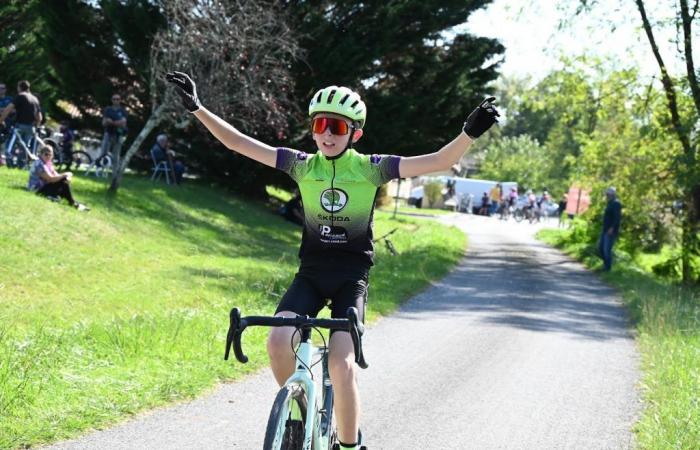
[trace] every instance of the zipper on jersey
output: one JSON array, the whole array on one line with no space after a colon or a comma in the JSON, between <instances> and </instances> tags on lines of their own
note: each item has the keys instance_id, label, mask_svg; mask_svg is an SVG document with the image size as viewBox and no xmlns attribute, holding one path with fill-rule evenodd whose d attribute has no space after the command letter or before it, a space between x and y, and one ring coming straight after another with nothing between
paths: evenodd
<instances>
[{"instance_id":1,"label":"zipper on jersey","mask_svg":"<svg viewBox=\"0 0 700 450\"><path fill-rule=\"evenodd\" d=\"M331 180L331 197L333 201L331 203L331 230L333 230L334 226L334 204L335 196L334 181L336 173L335 162L335 160L331 160L332 164L333 172Z\"/></svg>"}]
</instances>

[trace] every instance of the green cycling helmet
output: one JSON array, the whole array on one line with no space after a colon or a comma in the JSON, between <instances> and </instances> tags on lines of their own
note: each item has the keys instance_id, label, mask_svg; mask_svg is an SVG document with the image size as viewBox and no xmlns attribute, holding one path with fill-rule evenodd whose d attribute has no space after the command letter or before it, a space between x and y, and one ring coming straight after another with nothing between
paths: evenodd
<instances>
[{"instance_id":1,"label":"green cycling helmet","mask_svg":"<svg viewBox=\"0 0 700 450\"><path fill-rule=\"evenodd\" d=\"M348 88L335 86L330 86L316 92L312 98L309 107L309 116L324 112L338 114L346 117L359 124L359 129L364 126L366 119L366 108L365 103L361 100L360 95Z\"/></svg>"}]
</instances>

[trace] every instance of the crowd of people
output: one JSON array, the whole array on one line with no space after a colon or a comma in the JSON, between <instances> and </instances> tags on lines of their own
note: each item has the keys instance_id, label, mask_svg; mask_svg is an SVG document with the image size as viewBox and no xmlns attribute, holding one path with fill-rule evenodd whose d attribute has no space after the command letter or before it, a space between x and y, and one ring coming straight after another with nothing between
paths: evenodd
<instances>
[{"instance_id":1,"label":"crowd of people","mask_svg":"<svg viewBox=\"0 0 700 450\"><path fill-rule=\"evenodd\" d=\"M28 190L55 201L64 199L72 206L81 211L89 211L88 207L74 199L71 189L73 174L70 170L76 134L68 121L62 121L59 125L58 137L46 144L39 135L38 130L46 121L39 98L33 94L28 79L17 82L17 92L15 96L8 95L7 84L0 82L0 166L4 166L29 169ZM109 156L112 171L117 170L120 164L122 147L128 131L127 123L129 115L122 103L122 96L115 92L111 97L111 104L102 110L102 120L103 132L99 153L94 160L98 162ZM182 159L177 157L171 146L167 134L159 133L151 150L151 156L155 164L164 162L172 176L173 183L181 184L187 168ZM59 173L54 165L55 156L66 162L67 172ZM53 145L56 151L61 153L55 155Z\"/></svg>"}]
</instances>

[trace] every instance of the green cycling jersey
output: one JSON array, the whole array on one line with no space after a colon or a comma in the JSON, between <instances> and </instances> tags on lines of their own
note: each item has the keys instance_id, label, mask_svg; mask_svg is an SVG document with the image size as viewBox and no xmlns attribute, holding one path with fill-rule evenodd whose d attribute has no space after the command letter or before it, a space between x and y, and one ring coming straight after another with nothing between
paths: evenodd
<instances>
[{"instance_id":1,"label":"green cycling jersey","mask_svg":"<svg viewBox=\"0 0 700 450\"><path fill-rule=\"evenodd\" d=\"M375 200L380 186L394 178L398 178L400 157L392 155L365 155L357 153L354 149L349 149L336 158L328 158L319 152L311 155L306 153L284 148L277 148L276 167L290 175L298 184L304 207L305 222L299 254L301 259L334 256L356 257L369 265L373 263L372 223Z\"/></svg>"}]
</instances>

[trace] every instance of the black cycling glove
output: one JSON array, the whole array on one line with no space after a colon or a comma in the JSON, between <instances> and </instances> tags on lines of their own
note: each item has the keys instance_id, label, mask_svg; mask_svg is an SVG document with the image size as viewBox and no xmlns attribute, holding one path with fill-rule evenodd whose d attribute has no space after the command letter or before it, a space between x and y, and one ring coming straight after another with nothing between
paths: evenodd
<instances>
[{"instance_id":1,"label":"black cycling glove","mask_svg":"<svg viewBox=\"0 0 700 450\"><path fill-rule=\"evenodd\" d=\"M190 112L196 112L201 106L197 96L196 87L194 82L186 73L174 71L166 73L165 77L167 81L175 85L176 91L181 98L184 106Z\"/></svg>"},{"instance_id":2,"label":"black cycling glove","mask_svg":"<svg viewBox=\"0 0 700 450\"><path fill-rule=\"evenodd\" d=\"M492 103L495 99L495 97L490 97L481 102L481 104L470 113L464 124L463 131L470 137L474 139L479 137L490 128L493 124L499 122L496 118L500 115Z\"/></svg>"}]
</instances>

